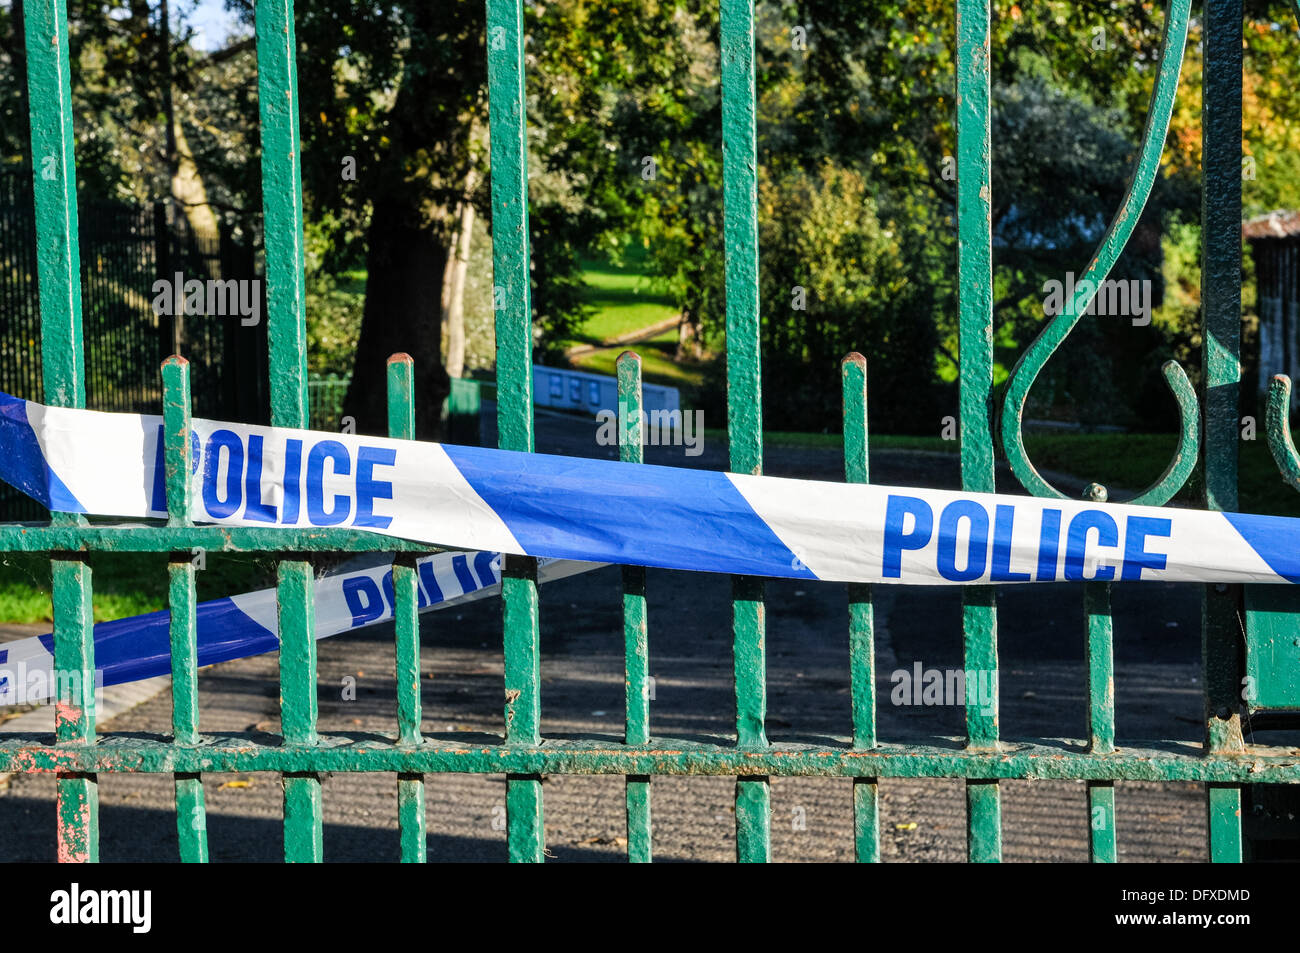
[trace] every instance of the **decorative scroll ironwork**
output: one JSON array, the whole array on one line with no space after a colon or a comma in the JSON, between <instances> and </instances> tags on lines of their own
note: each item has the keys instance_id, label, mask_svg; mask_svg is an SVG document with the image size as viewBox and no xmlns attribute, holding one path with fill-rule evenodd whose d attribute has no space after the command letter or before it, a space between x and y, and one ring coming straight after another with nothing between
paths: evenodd
<instances>
[{"instance_id":1,"label":"decorative scroll ironwork","mask_svg":"<svg viewBox=\"0 0 1300 953\"><path fill-rule=\"evenodd\" d=\"M1300 457L1292 437L1289 424L1289 411L1292 387L1292 381L1287 375L1274 375L1270 383L1266 413L1266 429L1269 448L1285 482L1300 491Z\"/></svg>"},{"instance_id":2,"label":"decorative scroll ironwork","mask_svg":"<svg viewBox=\"0 0 1300 953\"><path fill-rule=\"evenodd\" d=\"M1003 446L1012 470L1024 488L1034 495L1066 497L1042 477L1029 458L1024 445L1022 427L1027 397L1039 373L1081 318L1122 253L1144 209L1156 177L1175 98L1187 36L1190 0L1171 0L1167 6L1158 73L1136 169L1126 195L1070 300L1048 323L1018 361L1010 377L1002 409L1001 426ZM1185 483L1195 467L1200 443L1199 407L1195 392L1182 367L1171 361L1164 364L1162 373L1180 409L1179 443L1173 459L1157 481L1130 501L1138 504L1160 505L1172 498ZM1092 498L1104 501L1106 489L1096 484L1089 488Z\"/></svg>"}]
</instances>

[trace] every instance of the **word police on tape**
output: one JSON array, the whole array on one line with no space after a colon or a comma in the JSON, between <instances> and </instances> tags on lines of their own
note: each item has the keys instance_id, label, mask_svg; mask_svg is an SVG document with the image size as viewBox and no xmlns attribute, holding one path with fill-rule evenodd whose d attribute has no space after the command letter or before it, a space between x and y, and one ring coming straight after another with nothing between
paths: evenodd
<instances>
[{"instance_id":1,"label":"word police on tape","mask_svg":"<svg viewBox=\"0 0 1300 953\"><path fill-rule=\"evenodd\" d=\"M191 436L194 521L247 526L358 528L452 549L691 570L838 581L925 584L1021 583L1097 579L1124 581L1293 582L1300 580L1300 519L777 478L195 420ZM163 431L160 418L49 407L0 394L0 478L56 510L126 517L166 516Z\"/></svg>"}]
</instances>

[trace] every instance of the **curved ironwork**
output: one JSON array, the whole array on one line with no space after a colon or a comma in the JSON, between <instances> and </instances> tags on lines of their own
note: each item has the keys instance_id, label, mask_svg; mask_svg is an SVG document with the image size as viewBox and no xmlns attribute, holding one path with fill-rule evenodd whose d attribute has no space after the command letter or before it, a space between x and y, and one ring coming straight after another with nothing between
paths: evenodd
<instances>
[{"instance_id":1,"label":"curved ironwork","mask_svg":"<svg viewBox=\"0 0 1300 953\"><path fill-rule=\"evenodd\" d=\"M1270 382L1266 413L1266 429L1269 448L1285 482L1300 491L1300 457L1292 437L1289 424L1289 412L1292 383L1288 376L1279 374L1273 376Z\"/></svg>"},{"instance_id":2,"label":"curved ironwork","mask_svg":"<svg viewBox=\"0 0 1300 953\"><path fill-rule=\"evenodd\" d=\"M1190 0L1170 0L1167 6L1158 72L1137 166L1122 204L1070 299L1027 348L1012 371L1002 407L1001 426L1003 444L1011 469L1024 488L1036 496L1066 497L1041 476L1029 458L1024 445L1022 427L1026 399L1040 371L1082 317L1124 249L1142 213L1154 183L1170 121L1186 44ZM1180 427L1178 447L1167 469L1157 481L1129 502L1161 506L1176 494L1195 468L1200 442L1199 402L1183 368L1170 360L1161 371L1179 407ZM1093 498L1105 490L1094 483Z\"/></svg>"}]
</instances>

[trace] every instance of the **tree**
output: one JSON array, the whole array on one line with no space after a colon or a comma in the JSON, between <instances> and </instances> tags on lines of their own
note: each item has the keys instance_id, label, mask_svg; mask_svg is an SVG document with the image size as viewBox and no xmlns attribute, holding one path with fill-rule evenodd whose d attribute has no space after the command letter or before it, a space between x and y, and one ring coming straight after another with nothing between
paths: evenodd
<instances>
[{"instance_id":1,"label":"tree","mask_svg":"<svg viewBox=\"0 0 1300 953\"><path fill-rule=\"evenodd\" d=\"M771 428L797 430L820 425L833 427L841 415L842 401L838 364L845 354L855 349L872 356L870 371L875 427L892 432L928 429L939 417L925 362L917 357L934 354L933 322L917 319L932 311L932 288L916 279L895 232L880 220L863 174L825 162L811 172L798 169L760 179L760 244L762 248L763 360L765 390L773 394L763 418Z\"/></svg>"},{"instance_id":2,"label":"tree","mask_svg":"<svg viewBox=\"0 0 1300 953\"><path fill-rule=\"evenodd\" d=\"M816 180L826 159L841 176L853 174L865 184L876 221L912 282L925 289L909 319L912 374L908 397L873 388L873 405L889 428L910 417L917 393L934 395L957 375L955 257L954 17L951 0L846 4L835 0L802 0L760 5L757 22L759 164L778 193L802 180ZM993 182L997 343L1002 377L1042 321L1042 280L1082 271L1120 199L1145 119L1161 38L1161 10L1150 2L1124 8L1121 15L1105 0L1068 4L1051 0L1039 5L995 2L992 20L991 68L995 106ZM642 227L660 272L668 277L683 309L719 341L725 314L718 243L721 188L715 82L696 84L688 120L675 113L640 112L635 119L641 139L662 136L683 175L668 176L647 196ZM815 340L860 346L874 365L893 361L899 341L877 350L892 285L879 271L877 294L858 299L876 318L828 308L789 334L770 316L785 309L789 286L773 279L784 269L817 270L815 262L792 260L785 231L806 229L814 202L760 207L760 268L764 276L764 359L769 368L802 360ZM1196 203L1178 183L1162 183L1124 265L1138 277L1159 277L1161 219ZM818 429L838 423L826 393L806 393L803 424ZM788 403L806 387L776 391L769 387L767 416L798 413ZM717 63L716 38L709 36L704 62ZM1143 354L1159 342L1143 341Z\"/></svg>"},{"instance_id":3,"label":"tree","mask_svg":"<svg viewBox=\"0 0 1300 953\"><path fill-rule=\"evenodd\" d=\"M443 282L456 273L449 265L468 205L488 216L486 157L473 130L487 127L483 0L446 3L390 2L359 7L346 0L317 0L296 7L305 201L309 218L330 224L339 263L363 256L369 276L354 372L345 407L362 431L379 432L385 427L384 360L395 351L408 351L416 360L417 432L426 437L438 433L440 406L450 387L440 359ZM613 107L608 90L616 85L625 97L654 96L670 77L678 7L657 2L612 6L591 0L561 0L527 10L533 307L535 322L552 337L564 337L582 310L577 254L605 232L623 227L633 175L608 148L602 121ZM356 168L355 180L341 174L348 161Z\"/></svg>"}]
</instances>

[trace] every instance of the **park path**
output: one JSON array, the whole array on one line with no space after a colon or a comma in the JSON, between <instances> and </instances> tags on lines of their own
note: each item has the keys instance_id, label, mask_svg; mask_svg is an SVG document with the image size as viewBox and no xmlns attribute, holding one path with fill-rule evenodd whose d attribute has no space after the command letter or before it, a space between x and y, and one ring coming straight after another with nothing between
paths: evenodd
<instances>
[{"instance_id":1,"label":"park path","mask_svg":"<svg viewBox=\"0 0 1300 953\"><path fill-rule=\"evenodd\" d=\"M584 343L572 346L565 350L565 356L570 357L588 354L598 351L622 347L651 340L668 331L679 328L685 316L679 313L651 325L633 330L595 344Z\"/></svg>"}]
</instances>

